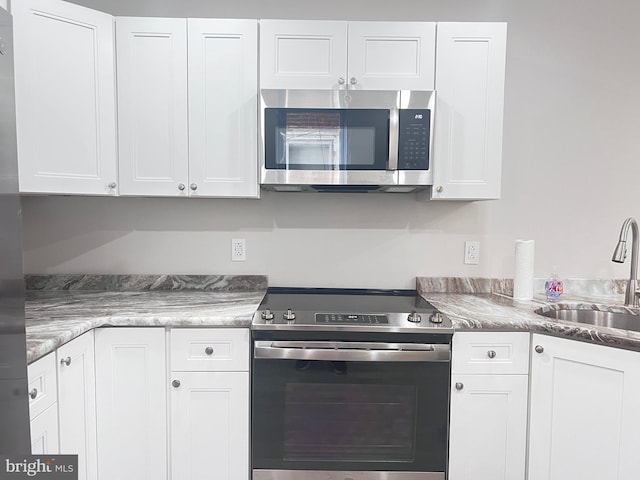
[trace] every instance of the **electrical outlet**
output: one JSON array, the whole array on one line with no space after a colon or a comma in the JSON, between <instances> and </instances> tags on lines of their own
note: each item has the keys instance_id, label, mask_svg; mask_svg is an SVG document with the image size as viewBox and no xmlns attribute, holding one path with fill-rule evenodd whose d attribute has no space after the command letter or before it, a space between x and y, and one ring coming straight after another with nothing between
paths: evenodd
<instances>
[{"instance_id":1,"label":"electrical outlet","mask_svg":"<svg viewBox=\"0 0 640 480\"><path fill-rule=\"evenodd\" d=\"M231 261L246 261L246 240L243 238L233 238L231 241Z\"/></svg>"},{"instance_id":2,"label":"electrical outlet","mask_svg":"<svg viewBox=\"0 0 640 480\"><path fill-rule=\"evenodd\" d=\"M479 264L480 252L480 242L476 241L465 241L465 249L464 264L476 265Z\"/></svg>"}]
</instances>

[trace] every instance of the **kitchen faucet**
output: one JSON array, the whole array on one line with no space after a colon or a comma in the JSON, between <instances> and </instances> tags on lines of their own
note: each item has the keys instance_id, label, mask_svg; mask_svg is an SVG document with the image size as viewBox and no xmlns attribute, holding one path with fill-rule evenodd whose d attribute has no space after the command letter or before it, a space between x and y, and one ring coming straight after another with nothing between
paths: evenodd
<instances>
[{"instance_id":1,"label":"kitchen faucet","mask_svg":"<svg viewBox=\"0 0 640 480\"><path fill-rule=\"evenodd\" d=\"M638 290L638 279L637 275L638 259L638 245L639 231L637 222L634 217L629 217L624 222L621 229L620 237L613 254L612 261L618 263L624 263L627 254L626 242L630 228L632 233L632 251L630 272L630 276L625 295L625 306L640 307L640 290Z\"/></svg>"}]
</instances>

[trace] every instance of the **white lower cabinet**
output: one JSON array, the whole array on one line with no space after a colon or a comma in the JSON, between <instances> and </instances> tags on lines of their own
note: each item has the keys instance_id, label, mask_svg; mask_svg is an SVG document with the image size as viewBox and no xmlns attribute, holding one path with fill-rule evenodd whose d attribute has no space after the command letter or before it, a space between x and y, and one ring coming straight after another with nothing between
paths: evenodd
<instances>
[{"instance_id":1,"label":"white lower cabinet","mask_svg":"<svg viewBox=\"0 0 640 480\"><path fill-rule=\"evenodd\" d=\"M98 452L98 475L101 480L162 480L167 478L167 433L165 328L103 328L95 331Z\"/></svg>"},{"instance_id":2,"label":"white lower cabinet","mask_svg":"<svg viewBox=\"0 0 640 480\"><path fill-rule=\"evenodd\" d=\"M454 334L453 346L452 381L450 417L449 480L524 480L525 475L527 419L529 334L520 332L507 333L463 332Z\"/></svg>"},{"instance_id":3,"label":"white lower cabinet","mask_svg":"<svg viewBox=\"0 0 640 480\"><path fill-rule=\"evenodd\" d=\"M97 480L96 400L95 396L94 331L90 331L62 346L56 352L58 375L59 449L61 454L78 454L78 480Z\"/></svg>"},{"instance_id":4,"label":"white lower cabinet","mask_svg":"<svg viewBox=\"0 0 640 480\"><path fill-rule=\"evenodd\" d=\"M569 479L592 480L628 480L640 478L640 456L637 449L640 441L640 353L534 334L532 343L530 425L529 430L529 480L562 480Z\"/></svg>"},{"instance_id":5,"label":"white lower cabinet","mask_svg":"<svg viewBox=\"0 0 640 480\"><path fill-rule=\"evenodd\" d=\"M218 480L249 480L249 372L176 372L172 374L171 409L171 480L190 480L214 478Z\"/></svg>"},{"instance_id":6,"label":"white lower cabinet","mask_svg":"<svg viewBox=\"0 0 640 480\"><path fill-rule=\"evenodd\" d=\"M28 365L29 412L30 416L31 450L33 454L59 454L58 409L57 399L56 358L55 353L51 353Z\"/></svg>"},{"instance_id":7,"label":"white lower cabinet","mask_svg":"<svg viewBox=\"0 0 640 480\"><path fill-rule=\"evenodd\" d=\"M54 454L59 454L58 421L58 416L57 403L54 403L38 416L32 419L30 423L31 443L31 453L35 455Z\"/></svg>"},{"instance_id":8,"label":"white lower cabinet","mask_svg":"<svg viewBox=\"0 0 640 480\"><path fill-rule=\"evenodd\" d=\"M250 334L249 329L196 329L182 328L171 330L171 413L170 417L171 429L170 451L172 480L196 480L214 478L218 480L249 480L250 464L249 454L250 382L249 372Z\"/></svg>"}]
</instances>

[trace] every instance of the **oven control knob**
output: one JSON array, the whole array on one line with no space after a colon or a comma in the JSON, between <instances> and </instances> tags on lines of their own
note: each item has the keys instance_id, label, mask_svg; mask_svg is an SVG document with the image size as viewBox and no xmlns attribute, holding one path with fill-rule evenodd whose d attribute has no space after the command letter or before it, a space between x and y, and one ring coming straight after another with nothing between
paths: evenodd
<instances>
[{"instance_id":1,"label":"oven control knob","mask_svg":"<svg viewBox=\"0 0 640 480\"><path fill-rule=\"evenodd\" d=\"M421 320L421 315L414 311L413 311L408 315L407 320L410 322L416 323L420 323L422 319Z\"/></svg>"},{"instance_id":2,"label":"oven control knob","mask_svg":"<svg viewBox=\"0 0 640 480\"><path fill-rule=\"evenodd\" d=\"M283 315L283 317L287 322L292 323L293 323L296 317L296 315L292 310L290 307Z\"/></svg>"},{"instance_id":3,"label":"oven control knob","mask_svg":"<svg viewBox=\"0 0 640 480\"><path fill-rule=\"evenodd\" d=\"M439 324L443 322L443 317L441 313L439 312L434 312L429 318L430 323Z\"/></svg>"},{"instance_id":4,"label":"oven control knob","mask_svg":"<svg viewBox=\"0 0 640 480\"><path fill-rule=\"evenodd\" d=\"M265 309L261 314L261 318L267 322L272 322L274 318L274 314L273 313L270 309Z\"/></svg>"}]
</instances>

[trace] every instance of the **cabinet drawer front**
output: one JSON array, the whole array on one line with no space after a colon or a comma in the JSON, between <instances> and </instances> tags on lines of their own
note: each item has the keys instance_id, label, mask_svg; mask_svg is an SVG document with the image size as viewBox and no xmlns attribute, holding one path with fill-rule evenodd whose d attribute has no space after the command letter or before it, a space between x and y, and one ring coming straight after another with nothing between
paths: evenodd
<instances>
[{"instance_id":1,"label":"cabinet drawer front","mask_svg":"<svg viewBox=\"0 0 640 480\"><path fill-rule=\"evenodd\" d=\"M244 328L232 329L196 329L184 328L184 329L171 329L171 371L249 371L249 330Z\"/></svg>"},{"instance_id":2,"label":"cabinet drawer front","mask_svg":"<svg viewBox=\"0 0 640 480\"><path fill-rule=\"evenodd\" d=\"M28 382L29 400L30 418L33 419L42 412L57 401L56 362L55 352L53 352L29 365L28 368Z\"/></svg>"},{"instance_id":3,"label":"cabinet drawer front","mask_svg":"<svg viewBox=\"0 0 640 480\"><path fill-rule=\"evenodd\" d=\"M452 352L452 373L480 374L527 374L529 367L529 333L523 332L463 332L454 334Z\"/></svg>"}]
</instances>

